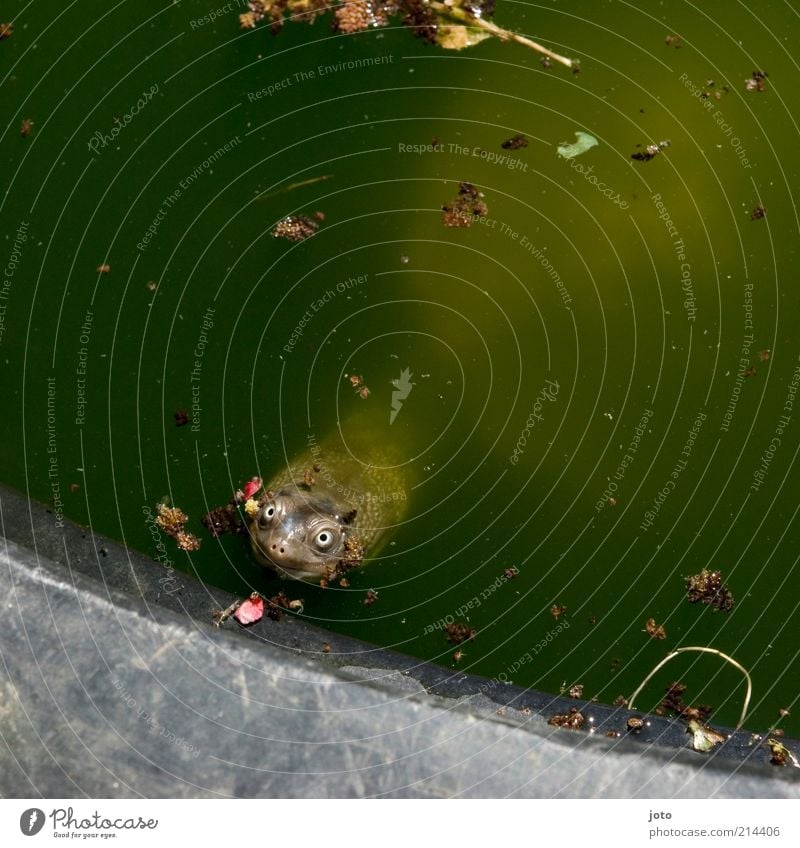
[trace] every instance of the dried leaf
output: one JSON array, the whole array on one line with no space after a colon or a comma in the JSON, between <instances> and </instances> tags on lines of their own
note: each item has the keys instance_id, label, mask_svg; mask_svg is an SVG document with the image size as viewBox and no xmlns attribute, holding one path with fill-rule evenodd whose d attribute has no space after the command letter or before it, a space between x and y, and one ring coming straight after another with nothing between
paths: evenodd
<instances>
[{"instance_id":1,"label":"dried leaf","mask_svg":"<svg viewBox=\"0 0 800 848\"><path fill-rule=\"evenodd\" d=\"M461 25L440 25L437 30L436 41L443 49L458 50L473 46L491 37L491 33Z\"/></svg>"}]
</instances>

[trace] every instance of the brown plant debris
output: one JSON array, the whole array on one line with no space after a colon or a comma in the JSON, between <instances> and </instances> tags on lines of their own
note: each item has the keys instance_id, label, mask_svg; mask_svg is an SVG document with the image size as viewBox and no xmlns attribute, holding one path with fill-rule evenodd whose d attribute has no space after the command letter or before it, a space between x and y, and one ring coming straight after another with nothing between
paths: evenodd
<instances>
[{"instance_id":1,"label":"brown plant debris","mask_svg":"<svg viewBox=\"0 0 800 848\"><path fill-rule=\"evenodd\" d=\"M502 28L491 20L495 12L495 0L336 0L332 4L325 0L253 0L247 3L248 10L238 16L241 29L253 29L262 22L268 25L274 35L280 31L286 19L311 21L333 8L332 28L337 32L347 34L362 32L388 25L395 16L417 37L448 50L462 50L494 37L503 42L512 41L541 54L548 62L555 61L577 72L580 67L579 61L562 56L525 36Z\"/></svg>"},{"instance_id":2,"label":"brown plant debris","mask_svg":"<svg viewBox=\"0 0 800 848\"><path fill-rule=\"evenodd\" d=\"M175 537L178 548L185 551L194 551L199 549L201 545L200 539L194 535L183 530L179 530Z\"/></svg>"},{"instance_id":3,"label":"brown plant debris","mask_svg":"<svg viewBox=\"0 0 800 848\"><path fill-rule=\"evenodd\" d=\"M766 86L767 73L759 70L754 70L750 78L745 81L745 89L749 92L755 91L762 92L765 90Z\"/></svg>"},{"instance_id":4,"label":"brown plant debris","mask_svg":"<svg viewBox=\"0 0 800 848\"><path fill-rule=\"evenodd\" d=\"M315 234L319 226L319 224L307 216L299 215L290 215L280 220L274 227L271 234L275 238L283 238L291 242L298 242L306 239Z\"/></svg>"},{"instance_id":5,"label":"brown plant debris","mask_svg":"<svg viewBox=\"0 0 800 848\"><path fill-rule=\"evenodd\" d=\"M476 630L461 622L453 622L445 625L444 630L448 642L455 645L459 645L466 641L470 641L474 639L477 634Z\"/></svg>"},{"instance_id":6,"label":"brown plant debris","mask_svg":"<svg viewBox=\"0 0 800 848\"><path fill-rule=\"evenodd\" d=\"M502 149L511 150L516 150L524 148L528 146L529 142L527 138L524 134L518 134L502 142L501 147Z\"/></svg>"},{"instance_id":7,"label":"brown plant debris","mask_svg":"<svg viewBox=\"0 0 800 848\"><path fill-rule=\"evenodd\" d=\"M563 714L555 714L549 718L548 723L550 725L566 728L572 730L580 730L585 722L585 718L581 712L576 708L570 708L568 712Z\"/></svg>"},{"instance_id":8,"label":"brown plant debris","mask_svg":"<svg viewBox=\"0 0 800 848\"><path fill-rule=\"evenodd\" d=\"M771 754L770 762L774 765L782 766L784 767L790 764L796 768L800 767L800 763L795 755L781 742L777 739L773 738L768 738L765 743L769 747Z\"/></svg>"},{"instance_id":9,"label":"brown plant debris","mask_svg":"<svg viewBox=\"0 0 800 848\"><path fill-rule=\"evenodd\" d=\"M628 703L627 699L624 695L619 695L612 701L612 705L616 707L626 707Z\"/></svg>"},{"instance_id":10,"label":"brown plant debris","mask_svg":"<svg viewBox=\"0 0 800 848\"><path fill-rule=\"evenodd\" d=\"M469 228L476 218L488 215L488 208L483 199L484 195L473 184L466 182L460 182L458 196L452 202L442 205L442 220L445 226L455 228Z\"/></svg>"},{"instance_id":11,"label":"brown plant debris","mask_svg":"<svg viewBox=\"0 0 800 848\"><path fill-rule=\"evenodd\" d=\"M766 209L762 204L758 204L751 212L751 220L758 220L763 219L766 215Z\"/></svg>"},{"instance_id":12,"label":"brown plant debris","mask_svg":"<svg viewBox=\"0 0 800 848\"><path fill-rule=\"evenodd\" d=\"M666 639L666 632L663 625L657 625L653 618L649 618L646 623L645 632L652 638L660 640Z\"/></svg>"},{"instance_id":13,"label":"brown plant debris","mask_svg":"<svg viewBox=\"0 0 800 848\"><path fill-rule=\"evenodd\" d=\"M189 417L188 412L184 409L179 409L174 412L174 418L176 426L181 427L186 425L189 421Z\"/></svg>"},{"instance_id":14,"label":"brown plant debris","mask_svg":"<svg viewBox=\"0 0 800 848\"><path fill-rule=\"evenodd\" d=\"M769 349L765 349L758 352L758 357L760 361L768 361L771 355L771 351Z\"/></svg>"},{"instance_id":15,"label":"brown plant debris","mask_svg":"<svg viewBox=\"0 0 800 848\"><path fill-rule=\"evenodd\" d=\"M453 652L452 657L453 662L457 664L460 662L464 655L464 651L459 648Z\"/></svg>"},{"instance_id":16,"label":"brown plant debris","mask_svg":"<svg viewBox=\"0 0 800 848\"><path fill-rule=\"evenodd\" d=\"M378 592L373 589L369 589L366 593L366 597L364 598L363 603L366 606L371 606L377 602L378 598Z\"/></svg>"},{"instance_id":17,"label":"brown plant debris","mask_svg":"<svg viewBox=\"0 0 800 848\"><path fill-rule=\"evenodd\" d=\"M690 706L684 702L683 697L687 687L679 682L674 682L665 688L665 694L655 712L658 716L669 712L686 721L694 720L703 723L711 716L714 708L709 705Z\"/></svg>"},{"instance_id":18,"label":"brown plant debris","mask_svg":"<svg viewBox=\"0 0 800 848\"><path fill-rule=\"evenodd\" d=\"M10 38L13 33L14 28L13 23L0 23L0 41Z\"/></svg>"},{"instance_id":19,"label":"brown plant debris","mask_svg":"<svg viewBox=\"0 0 800 848\"><path fill-rule=\"evenodd\" d=\"M638 151L632 154L631 159L638 161L649 161L658 155L665 149L671 145L670 140L663 140L655 144L648 144L643 151Z\"/></svg>"},{"instance_id":20,"label":"brown plant debris","mask_svg":"<svg viewBox=\"0 0 800 848\"><path fill-rule=\"evenodd\" d=\"M183 511L176 507L168 507L164 502L157 504L157 515L155 520L157 525L168 535L174 538L177 538L178 533L183 530L188 518Z\"/></svg>"},{"instance_id":21,"label":"brown plant debris","mask_svg":"<svg viewBox=\"0 0 800 848\"><path fill-rule=\"evenodd\" d=\"M343 0L342 4L335 9L333 25L334 30L346 34L366 30L372 28L388 26L390 15L397 11L390 4L368 0Z\"/></svg>"},{"instance_id":22,"label":"brown plant debris","mask_svg":"<svg viewBox=\"0 0 800 848\"><path fill-rule=\"evenodd\" d=\"M344 556L340 561L340 565L343 570L348 570L357 567L362 563L364 551L363 546L358 536L349 536L345 539L344 546Z\"/></svg>"},{"instance_id":23,"label":"brown plant debris","mask_svg":"<svg viewBox=\"0 0 800 848\"><path fill-rule=\"evenodd\" d=\"M628 731L633 732L637 732L642 729L644 725L644 721L641 717L637 716L632 716L627 719L626 726Z\"/></svg>"},{"instance_id":24,"label":"brown plant debris","mask_svg":"<svg viewBox=\"0 0 800 848\"><path fill-rule=\"evenodd\" d=\"M213 508L200 520L214 538L227 533L235 534L247 532L242 520L234 498L226 505Z\"/></svg>"},{"instance_id":25,"label":"brown plant debris","mask_svg":"<svg viewBox=\"0 0 800 848\"><path fill-rule=\"evenodd\" d=\"M677 48L681 46L682 39L680 35L675 34L671 34L666 36L665 40L665 44Z\"/></svg>"},{"instance_id":26,"label":"brown plant debris","mask_svg":"<svg viewBox=\"0 0 800 848\"><path fill-rule=\"evenodd\" d=\"M25 119L21 120L20 129L20 135L23 137L27 137L31 133L34 123L31 119Z\"/></svg>"},{"instance_id":27,"label":"brown plant debris","mask_svg":"<svg viewBox=\"0 0 800 848\"><path fill-rule=\"evenodd\" d=\"M721 572L702 569L700 573L686 578L688 600L692 603L701 602L722 611L728 611L734 606L734 599L728 588L723 585Z\"/></svg>"},{"instance_id":28,"label":"brown plant debris","mask_svg":"<svg viewBox=\"0 0 800 848\"><path fill-rule=\"evenodd\" d=\"M569 697L573 699L581 699L583 696L584 688L584 684L575 684L569 688Z\"/></svg>"},{"instance_id":29,"label":"brown plant debris","mask_svg":"<svg viewBox=\"0 0 800 848\"><path fill-rule=\"evenodd\" d=\"M561 616L565 614L567 610L567 606L562 604L553 604L550 609L550 613L555 620L558 620Z\"/></svg>"},{"instance_id":30,"label":"brown plant debris","mask_svg":"<svg viewBox=\"0 0 800 848\"><path fill-rule=\"evenodd\" d=\"M284 612L290 609L290 600L283 591L279 591L277 594L268 599L267 604L267 616L274 621L280 621Z\"/></svg>"}]
</instances>

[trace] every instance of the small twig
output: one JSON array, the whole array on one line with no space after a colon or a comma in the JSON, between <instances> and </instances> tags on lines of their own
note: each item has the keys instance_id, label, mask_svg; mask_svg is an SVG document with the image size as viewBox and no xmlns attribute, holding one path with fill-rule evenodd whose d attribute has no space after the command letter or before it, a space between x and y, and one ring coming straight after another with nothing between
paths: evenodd
<instances>
[{"instance_id":1,"label":"small twig","mask_svg":"<svg viewBox=\"0 0 800 848\"><path fill-rule=\"evenodd\" d=\"M574 67L576 62L558 54L524 36L518 34L502 28L492 22L482 18L473 17L460 8L447 5L437 0L431 0L428 4L430 8L436 11L443 16L456 20L464 25L484 30L503 41L512 40L522 45L530 48L570 68Z\"/></svg>"},{"instance_id":2,"label":"small twig","mask_svg":"<svg viewBox=\"0 0 800 848\"><path fill-rule=\"evenodd\" d=\"M731 657L714 648L690 646L676 649L669 654L654 667L635 691L628 701L628 709L634 709L634 700L641 692L644 687L663 666L677 655L684 652L700 652L709 653L719 656L742 672L746 680L747 688L739 721L736 726L737 731L742 727L746 716L752 693L752 685L750 675L744 667Z\"/></svg>"}]
</instances>

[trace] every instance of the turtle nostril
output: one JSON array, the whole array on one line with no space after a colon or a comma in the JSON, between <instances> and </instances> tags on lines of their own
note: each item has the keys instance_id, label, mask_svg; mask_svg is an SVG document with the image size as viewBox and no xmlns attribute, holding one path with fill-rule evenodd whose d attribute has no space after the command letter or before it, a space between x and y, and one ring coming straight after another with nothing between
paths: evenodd
<instances>
[{"instance_id":1,"label":"turtle nostril","mask_svg":"<svg viewBox=\"0 0 800 848\"><path fill-rule=\"evenodd\" d=\"M280 548L280 552L282 555L285 551L285 549L284 548Z\"/></svg>"}]
</instances>

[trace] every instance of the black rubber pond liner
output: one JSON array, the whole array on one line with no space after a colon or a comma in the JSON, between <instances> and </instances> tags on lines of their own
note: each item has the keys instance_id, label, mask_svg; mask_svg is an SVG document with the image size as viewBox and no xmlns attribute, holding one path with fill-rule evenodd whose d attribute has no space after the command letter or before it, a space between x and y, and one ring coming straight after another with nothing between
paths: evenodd
<instances>
[{"instance_id":1,"label":"black rubber pond liner","mask_svg":"<svg viewBox=\"0 0 800 848\"><path fill-rule=\"evenodd\" d=\"M180 587L165 591L165 570L157 562L68 522L56 529L53 513L6 487L0 487L2 530L0 589L6 599L0 665L0 790L5 795L165 796L308 797L475 795L650 797L678 796L795 797L800 769L771 765L768 746L750 732L717 728L730 737L706 755L691 750L684 722L583 700L559 697L450 670L321 629L290 614L243 629L232 619L220 629L212 626L212 612L236 600L228 593L176 572ZM549 718L581 715L581 731L550 727ZM796 755L797 742L780 740ZM330 786L319 775L334 774Z\"/></svg>"}]
</instances>

